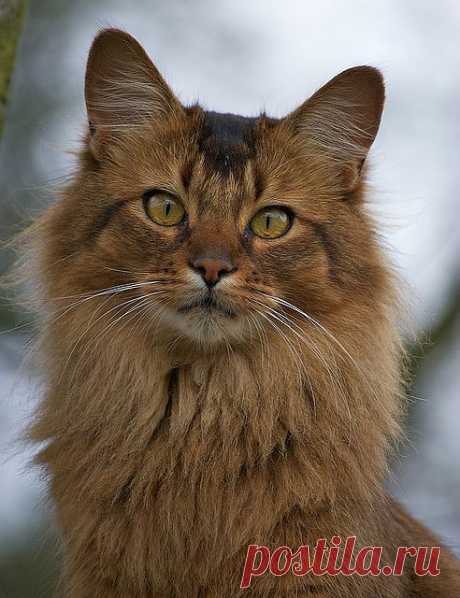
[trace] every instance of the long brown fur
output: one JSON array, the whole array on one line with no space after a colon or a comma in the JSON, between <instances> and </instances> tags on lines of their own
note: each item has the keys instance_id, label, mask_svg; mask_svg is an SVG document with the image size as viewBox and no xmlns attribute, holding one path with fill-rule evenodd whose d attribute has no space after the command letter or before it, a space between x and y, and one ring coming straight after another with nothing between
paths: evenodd
<instances>
[{"instance_id":1,"label":"long brown fur","mask_svg":"<svg viewBox=\"0 0 460 598\"><path fill-rule=\"evenodd\" d=\"M45 443L37 459L46 468L64 547L63 595L69 598L121 598L265 596L274 597L313 595L331 598L422 598L459 596L459 567L443 547L439 577L416 578L409 566L402 577L262 576L245 592L238 590L248 544L298 547L324 537L357 535L359 545L383 546L385 562L391 563L397 545L437 545L439 541L412 519L383 490L388 457L399 436L404 403L401 375L403 357L398 329L401 313L395 278L380 249L373 222L366 209L365 158L378 129L383 102L383 85L379 72L364 66L341 74L290 115L278 121L264 116L237 124L249 134L219 150L218 131L210 125L221 120L197 106L182 107L135 40L123 32L107 29L95 39L88 65L86 89L90 128L75 177L31 231L33 263L37 266L44 328L39 350L46 376L46 394L31 433L32 440ZM200 293L189 261L202 254L226 255L238 269L215 289L220 301L233 312L233 318L193 311L180 315L180 305ZM141 196L153 188L168 191L181 199L189 218L186 227L160 227L146 217ZM295 216L291 230L280 239L266 240L252 236L246 224L262 206L286 205Z\"/></svg>"}]
</instances>

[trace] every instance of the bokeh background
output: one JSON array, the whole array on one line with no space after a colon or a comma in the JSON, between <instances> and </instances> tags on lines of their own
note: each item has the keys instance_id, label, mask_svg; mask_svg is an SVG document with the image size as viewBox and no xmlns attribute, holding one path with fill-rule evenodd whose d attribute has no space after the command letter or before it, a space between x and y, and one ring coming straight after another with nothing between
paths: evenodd
<instances>
[{"instance_id":1,"label":"bokeh background","mask_svg":"<svg viewBox=\"0 0 460 598\"><path fill-rule=\"evenodd\" d=\"M83 82L86 54L96 30L107 25L125 28L139 39L184 103L199 99L207 108L253 115L263 109L276 117L287 113L337 72L360 63L381 67L387 81L387 102L383 123L371 155L373 194L371 205L381 224L383 241L409 287L407 293L416 328L423 343L408 341L414 378L408 439L394 464L389 488L421 519L433 528L460 554L460 234L460 162L460 3L456 0L372 0L326 0L311 2L304 0L138 0L134 3L123 0L32 0L24 13L0 144L0 238L5 241L52 200L52 190L70 175L75 163L71 151L78 148L85 124ZM22 364L31 333L20 306L4 298L0 305L0 598L51 597L58 559L52 520L40 474L27 466L33 451L18 440L39 395L38 374ZM12 260L9 250L2 250L0 266L4 271ZM0 51L7 34L0 26ZM9 1L0 0L0 17Z\"/></svg>"}]
</instances>

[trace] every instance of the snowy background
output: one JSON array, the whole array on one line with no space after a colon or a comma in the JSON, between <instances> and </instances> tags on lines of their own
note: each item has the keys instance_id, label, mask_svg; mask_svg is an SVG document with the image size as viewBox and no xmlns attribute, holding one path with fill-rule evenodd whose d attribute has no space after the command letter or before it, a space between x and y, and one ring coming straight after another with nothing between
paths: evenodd
<instances>
[{"instance_id":1,"label":"snowy background","mask_svg":"<svg viewBox=\"0 0 460 598\"><path fill-rule=\"evenodd\" d=\"M419 358L413 395L417 396L410 418L410 438L394 467L390 489L460 554L460 469L457 462L460 448L460 321L458 304L460 294L459 171L460 123L460 4L455 0L424 1L373 0L324 0L320 3L303 0L194 0L137 0L136 4L120 0L34 0L31 4L19 48L4 136L0 143L0 237L5 239L20 228L25 217L51 200L51 188L72 171L73 159L68 151L77 148L84 126L83 78L87 51L97 29L109 25L126 29L142 43L177 94L185 103L199 99L207 108L253 115L262 109L277 117L289 112L336 73L353 65L368 64L381 68L387 81L387 104L380 132L372 151L373 208L379 218L392 258L409 284L412 310L419 332L433 330L434 345L424 359ZM41 480L26 466L31 453L17 441L38 395L35 375L21 366L28 341L22 330L10 331L22 319L19 307L3 306L0 344L0 598L50 597L54 574L53 538ZM5 250L0 267L5 268L10 256Z\"/></svg>"}]
</instances>

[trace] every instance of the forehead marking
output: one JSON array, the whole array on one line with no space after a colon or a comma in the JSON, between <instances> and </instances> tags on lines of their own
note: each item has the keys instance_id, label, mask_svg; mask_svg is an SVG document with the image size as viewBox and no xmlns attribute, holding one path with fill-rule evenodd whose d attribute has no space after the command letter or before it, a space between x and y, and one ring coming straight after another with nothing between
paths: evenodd
<instances>
[{"instance_id":1,"label":"forehead marking","mask_svg":"<svg viewBox=\"0 0 460 598\"><path fill-rule=\"evenodd\" d=\"M241 174L247 161L254 156L255 150L254 138L257 118L240 116L232 114L223 114L205 110L203 123L198 144L200 150L204 155L206 167L215 172L225 177L229 176L231 172L236 176Z\"/></svg>"}]
</instances>

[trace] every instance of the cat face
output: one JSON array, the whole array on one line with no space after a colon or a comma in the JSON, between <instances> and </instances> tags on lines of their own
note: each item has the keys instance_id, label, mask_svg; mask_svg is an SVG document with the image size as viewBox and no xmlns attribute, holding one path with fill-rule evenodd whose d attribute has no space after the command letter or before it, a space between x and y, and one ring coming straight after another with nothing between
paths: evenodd
<instances>
[{"instance_id":1,"label":"cat face","mask_svg":"<svg viewBox=\"0 0 460 598\"><path fill-rule=\"evenodd\" d=\"M356 67L339 75L289 116L278 120L263 115L251 118L205 111L200 106L182 107L136 41L125 33L107 29L96 38L87 64L86 95L90 125L87 150L83 153L81 173L56 212L55 225L65 239L65 253L74 255L72 269L60 279L80 293L96 293L102 289L123 288L115 297L127 317L150 319L160 329L205 344L244 340L248 337L295 327L295 315L320 321L340 311L347 301L370 301L379 286L378 252L363 205L362 165L377 131L383 104L383 87L380 73L369 67Z\"/></svg>"}]
</instances>

